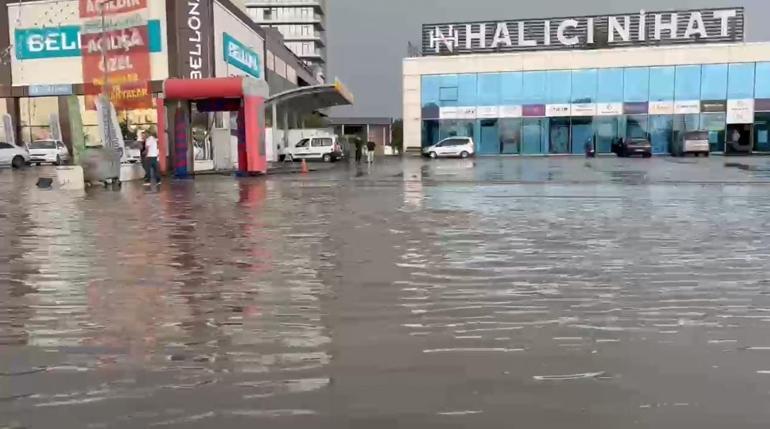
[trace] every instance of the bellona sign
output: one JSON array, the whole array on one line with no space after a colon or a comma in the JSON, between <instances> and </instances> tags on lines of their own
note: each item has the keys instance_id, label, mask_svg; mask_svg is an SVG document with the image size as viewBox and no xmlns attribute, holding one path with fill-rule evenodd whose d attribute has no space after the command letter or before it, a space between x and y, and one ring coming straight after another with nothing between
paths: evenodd
<instances>
[{"instance_id":1,"label":"bellona sign","mask_svg":"<svg viewBox=\"0 0 770 429\"><path fill-rule=\"evenodd\" d=\"M534 50L563 49L598 49L618 47L649 46L679 44L730 42L744 41L744 8L720 8L712 9L677 11L642 11L632 14L604 15L579 17L457 23L425 24L422 29L422 55L441 55L508 52Z\"/></svg>"}]
</instances>

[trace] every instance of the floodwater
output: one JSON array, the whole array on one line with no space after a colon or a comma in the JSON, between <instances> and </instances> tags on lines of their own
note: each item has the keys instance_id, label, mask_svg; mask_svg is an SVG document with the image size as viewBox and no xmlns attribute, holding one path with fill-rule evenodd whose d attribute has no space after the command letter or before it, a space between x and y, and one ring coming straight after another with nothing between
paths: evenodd
<instances>
[{"instance_id":1,"label":"floodwater","mask_svg":"<svg viewBox=\"0 0 770 429\"><path fill-rule=\"evenodd\" d=\"M121 191L94 189L82 194L35 189L36 178L52 170L0 171L0 428L478 428L531 427L580 429L641 427L768 428L770 414L770 161L752 157L753 169L725 167L726 159L512 159L425 162L417 159L379 163L370 169L342 166L316 173L241 180L221 176L165 183L158 189L127 184Z\"/></svg>"}]
</instances>

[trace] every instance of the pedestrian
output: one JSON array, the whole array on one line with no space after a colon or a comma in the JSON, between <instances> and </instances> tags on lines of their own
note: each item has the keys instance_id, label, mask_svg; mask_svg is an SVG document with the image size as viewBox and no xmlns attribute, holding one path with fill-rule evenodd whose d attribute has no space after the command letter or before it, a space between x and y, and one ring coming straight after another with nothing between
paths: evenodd
<instances>
[{"instance_id":1,"label":"pedestrian","mask_svg":"<svg viewBox=\"0 0 770 429\"><path fill-rule=\"evenodd\" d=\"M147 164L147 160L146 153L147 155L146 140L146 135L145 131L141 130L137 132L137 141L139 142L140 154L141 165L144 171L144 181L149 183L149 168Z\"/></svg>"},{"instance_id":2,"label":"pedestrian","mask_svg":"<svg viewBox=\"0 0 770 429\"><path fill-rule=\"evenodd\" d=\"M150 184L155 180L159 185L161 182L158 159L160 154L159 153L158 142L154 130L147 130L145 133L144 145L145 145L146 154L147 174L145 180L146 184Z\"/></svg>"},{"instance_id":3,"label":"pedestrian","mask_svg":"<svg viewBox=\"0 0 770 429\"><path fill-rule=\"evenodd\" d=\"M376 146L375 142L371 141L367 141L367 162L368 164L372 164L374 160L375 150L376 150Z\"/></svg>"},{"instance_id":4,"label":"pedestrian","mask_svg":"<svg viewBox=\"0 0 770 429\"><path fill-rule=\"evenodd\" d=\"M363 145L363 141L359 137L355 137L354 143L355 145L355 159L356 163L360 163L362 158Z\"/></svg>"}]
</instances>

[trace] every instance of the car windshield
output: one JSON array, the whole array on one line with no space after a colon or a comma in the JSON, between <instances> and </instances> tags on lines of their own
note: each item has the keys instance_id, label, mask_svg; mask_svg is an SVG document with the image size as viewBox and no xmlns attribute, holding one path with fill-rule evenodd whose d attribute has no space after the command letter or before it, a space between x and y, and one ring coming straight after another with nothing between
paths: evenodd
<instances>
[{"instance_id":1,"label":"car windshield","mask_svg":"<svg viewBox=\"0 0 770 429\"><path fill-rule=\"evenodd\" d=\"M687 132L684 137L687 140L708 140L709 136L707 131L695 131L693 132Z\"/></svg>"},{"instance_id":2,"label":"car windshield","mask_svg":"<svg viewBox=\"0 0 770 429\"><path fill-rule=\"evenodd\" d=\"M30 149L55 149L56 147L56 142L54 141L36 141L32 143L29 145Z\"/></svg>"}]
</instances>

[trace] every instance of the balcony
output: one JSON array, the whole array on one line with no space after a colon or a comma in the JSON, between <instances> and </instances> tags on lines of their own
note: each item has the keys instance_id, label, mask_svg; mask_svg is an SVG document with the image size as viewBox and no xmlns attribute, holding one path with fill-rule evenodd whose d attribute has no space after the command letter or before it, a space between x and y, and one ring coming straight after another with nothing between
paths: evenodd
<instances>
[{"instance_id":1,"label":"balcony","mask_svg":"<svg viewBox=\"0 0 770 429\"><path fill-rule=\"evenodd\" d=\"M313 41L325 46L327 44L325 32L315 31L311 34L304 34L297 32L285 32L281 31L285 41Z\"/></svg>"},{"instance_id":2,"label":"balcony","mask_svg":"<svg viewBox=\"0 0 770 429\"><path fill-rule=\"evenodd\" d=\"M326 9L326 0L244 0L246 7L313 7L322 14L324 14Z\"/></svg>"},{"instance_id":3,"label":"balcony","mask_svg":"<svg viewBox=\"0 0 770 429\"><path fill-rule=\"evenodd\" d=\"M325 28L324 16L320 14L315 14L312 16L288 16L284 15L280 16L273 16L266 18L258 16L252 18L255 22L261 25L282 24L313 24L323 29Z\"/></svg>"}]
</instances>

